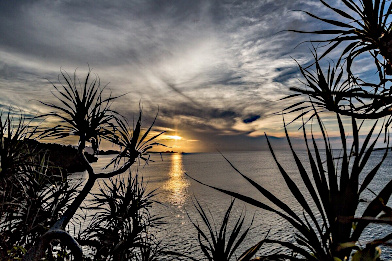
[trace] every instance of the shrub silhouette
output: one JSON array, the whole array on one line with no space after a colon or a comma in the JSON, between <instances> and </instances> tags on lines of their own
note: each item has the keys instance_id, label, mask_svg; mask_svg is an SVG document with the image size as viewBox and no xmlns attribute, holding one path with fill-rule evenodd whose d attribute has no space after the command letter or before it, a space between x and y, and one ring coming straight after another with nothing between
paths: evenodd
<instances>
[{"instance_id":1,"label":"shrub silhouette","mask_svg":"<svg viewBox=\"0 0 392 261\"><path fill-rule=\"evenodd\" d=\"M112 204L111 198L107 196L119 189L112 178L120 174L128 172L131 166L140 159L148 160L147 152L154 146L159 144L153 142L160 134L150 137L151 126L143 132L141 125L141 112L134 128L130 127L124 118L110 108L113 101L121 96L106 95L105 86L101 88L98 76L92 78L91 69L82 83L74 73L73 78L62 70L59 79L59 87L53 84L54 90L53 94L59 104L43 102L51 111L38 117L58 119L55 126L40 128L30 128L21 116L15 127L10 113L1 118L0 140L1 158L0 184L2 189L1 200L0 232L3 237L0 248L2 257L16 258L24 255L23 260L38 260L45 256L51 260L53 253L57 251L58 258L67 258L71 255L76 260L84 259L81 244L65 229L98 179L109 180L107 190L96 196L100 204ZM146 227L155 224L157 220L148 214L153 194L148 194L141 180L130 175L128 180L120 180L121 192L117 197L127 201L131 196L135 212L123 212L128 207L125 201L123 208L111 210L122 221L121 215L128 215L134 221L118 228L124 233L131 233L127 240L130 244L122 246L117 259L123 259L129 256L129 252L136 247L143 247L143 251L151 246L153 235L148 235ZM75 135L78 139L78 147L75 152L77 159L87 171L89 177L81 189L77 189L81 184L70 185L65 174L55 181L47 172L50 167L47 154L39 152L29 139L35 138L49 138L60 139ZM102 138L121 147L120 153L113 159L114 167L110 172L96 173L91 166L84 152L88 142L97 153ZM95 223L90 226L90 235L85 234L88 240L102 240L97 232L99 222L104 223L105 219L102 215L95 218ZM113 239L110 246L106 246L106 252L99 251L97 258L108 259L120 242ZM52 248L57 242L61 243L59 247ZM129 181L129 185L125 187L125 181ZM120 224L112 224L113 228Z\"/></svg>"},{"instance_id":2,"label":"shrub silhouette","mask_svg":"<svg viewBox=\"0 0 392 261\"><path fill-rule=\"evenodd\" d=\"M291 30L297 32L332 36L326 40L315 40L310 42L327 42L327 48L319 58L315 49L313 53L315 61L310 67L299 66L305 88L290 88L295 93L284 98L289 99L303 95L308 98L296 102L283 110L283 114L300 112L293 121L302 119L302 127L310 169L306 169L292 145L285 125L286 138L296 164L298 173L305 187L303 190L288 174L287 170L283 169L268 140L270 151L287 186L293 197L303 209L302 215L294 210L261 184L254 181L230 163L233 169L269 200L273 207L251 197L200 182L205 185L279 216L295 229L295 242L280 240L264 239L264 246L270 244L279 244L288 251L264 255L260 259L275 260L348 260L353 253L353 260L377 260L380 255L379 245L386 244L392 238L392 234L368 243L366 247L362 249L356 244L367 225L373 222L391 223L391 209L386 205L392 193L392 180L386 183L374 196L361 216L355 217L362 194L367 189L388 154L388 148L372 169L364 170L373 152L380 135L385 131L384 141L389 148L389 126L391 122L391 104L390 82L392 50L388 45L392 44L390 18L392 7L386 0L375 1L369 0L342 0L343 5L351 12L330 5L324 0L319 1L342 20L320 17L305 10L305 14L334 27L310 32ZM353 64L360 54L370 54L374 59L379 78L377 83L369 83L355 75ZM338 156L333 150L327 132L320 115L324 111L334 112L340 136L341 151ZM325 74L319 60L341 45L345 45L335 66L329 66ZM385 118L381 128L375 121L362 142L359 137L361 126L368 124L366 120ZM342 118L347 116L350 121L353 142L348 144L346 128ZM322 135L321 145L315 138L312 130L310 134L306 129L309 124L319 129ZM310 114L306 122L303 117ZM382 218L376 218L383 213ZM375 132L376 138L372 137Z\"/></svg>"},{"instance_id":3,"label":"shrub silhouette","mask_svg":"<svg viewBox=\"0 0 392 261\"><path fill-rule=\"evenodd\" d=\"M215 227L213 216L211 218L196 199L194 205L202 221L203 225L191 220L191 222L195 228L198 234L198 242L204 256L209 261L217 260L228 261L235 257L236 252L245 239L248 233L251 228L251 224L243 229L245 219L245 215L241 214L235 222L234 226L231 230L228 228L230 221L231 214L234 204L234 200L232 200L224 215L219 229ZM242 253L238 260L241 261L249 261L260 248L264 244L264 239L254 246ZM206 229L206 232L203 230Z\"/></svg>"}]
</instances>

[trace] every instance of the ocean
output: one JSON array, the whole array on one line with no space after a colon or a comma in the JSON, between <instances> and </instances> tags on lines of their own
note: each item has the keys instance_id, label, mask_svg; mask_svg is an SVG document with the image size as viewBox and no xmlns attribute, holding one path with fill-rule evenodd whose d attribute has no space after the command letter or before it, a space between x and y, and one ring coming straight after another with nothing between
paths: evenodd
<instances>
[{"instance_id":1,"label":"ocean","mask_svg":"<svg viewBox=\"0 0 392 261\"><path fill-rule=\"evenodd\" d=\"M228 160L241 172L263 186L292 208L297 214L302 214L303 210L295 200L286 185L269 151L254 151L250 152L226 152L222 155L217 153L181 154L177 153L167 154L153 154L151 158L154 162L135 164L131 170L131 175L137 174L142 177L146 183L148 190L157 190L156 202L150 212L154 215L162 217L166 223L155 229L154 233L167 250L190 254L196 258L202 258L201 250L197 242L197 232L190 221L203 225L194 205L197 200L210 216L218 230L224 214L232 199L230 196L195 181L196 180L209 185L247 195L273 207L256 189L231 167ZM236 199L232 215L233 222L241 215L245 215L245 225L253 225L244 243L238 250L237 255L263 239L269 230L268 238L293 241L295 230L285 220L274 214L260 209ZM392 169L392 156L389 155L375 178L370 185L371 190L365 191L358 212L360 214L373 196L372 191L377 193L392 177L390 173ZM276 151L276 155L280 163L300 188L304 188L292 155L290 151ZM392 232L391 227L386 225L371 225L360 239L360 244L364 245L373 238L381 238ZM92 164L95 170L100 171L111 159L111 155L102 155L97 162ZM367 168L368 171L384 153L380 151L375 151L369 161ZM281 247L274 245L264 245L259 252L268 253L279 251ZM72 174L72 179L82 179L86 177L86 172ZM383 257L392 256L391 248L383 247ZM307 162L306 151L299 151L298 155L303 162ZM97 184L93 190L99 188Z\"/></svg>"}]
</instances>

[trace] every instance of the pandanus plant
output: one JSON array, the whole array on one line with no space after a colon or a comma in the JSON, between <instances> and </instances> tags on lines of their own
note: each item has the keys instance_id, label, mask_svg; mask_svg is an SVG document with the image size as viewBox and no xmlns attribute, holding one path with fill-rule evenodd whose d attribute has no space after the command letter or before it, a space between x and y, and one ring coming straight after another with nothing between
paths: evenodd
<instances>
[{"instance_id":1,"label":"pandanus plant","mask_svg":"<svg viewBox=\"0 0 392 261\"><path fill-rule=\"evenodd\" d=\"M390 1L384 0L341 0L341 6L335 7L323 0L319 0L330 12L331 18L326 18L307 11L303 11L308 15L324 23L325 29L311 31L293 30L289 31L327 36L324 40L311 40L312 43L326 43L327 48L320 57L314 53L316 70L313 74L308 68L300 66L301 72L305 79L305 84L309 89L293 88L297 93L311 96L314 104L330 111L334 111L342 115L353 116L360 119L377 119L390 115L392 104L389 75L392 75L392 29L390 21L392 12L392 7ZM380 79L376 82L370 82L361 78L352 71L353 62L362 54L369 54L374 60L375 69ZM320 68L319 61L333 50L340 50L340 56L336 66L329 68L325 75ZM343 75L344 67L348 75ZM340 63L344 60L344 64Z\"/></svg>"},{"instance_id":2,"label":"pandanus plant","mask_svg":"<svg viewBox=\"0 0 392 261\"><path fill-rule=\"evenodd\" d=\"M282 100L289 99L302 95L306 95L307 99L299 101L289 106L281 111L285 114L300 112L292 121L299 119L306 114L311 113L310 119L314 117L314 108L319 112L333 111L341 115L353 117L360 119L377 119L391 115L392 105L392 99L389 89L378 91L377 87L369 85L365 83L359 85L357 81L353 81L353 77L344 73L344 67L339 60L335 66L329 65L327 69L323 70L316 49L313 54L314 58L314 67L305 67L298 65L303 78L303 87L292 87L289 89L295 93L282 98ZM385 124L388 126L390 121Z\"/></svg>"},{"instance_id":3,"label":"pandanus plant","mask_svg":"<svg viewBox=\"0 0 392 261\"><path fill-rule=\"evenodd\" d=\"M302 259L311 260L345 260L349 258L353 250L359 247L355 244L359 239L366 226L371 222L368 218L376 218L386 208L385 204L390 198L392 191L392 178L370 202L362 216L354 218L363 195L387 156L388 150L384 152L382 156L370 170L366 170L367 163L372 155L381 131L372 139L377 122L373 126L360 147L359 130L356 120L352 117L353 142L350 146L347 142L345 129L339 114L337 118L340 133L341 151L341 156L338 158L331 145L328 135L318 114L314 112L318 127L322 134L322 148L313 133L308 137L305 123L302 127L310 169L306 167L294 149L286 128L286 137L300 177L304 185L297 184L288 172L280 163L269 141L268 146L279 171L294 199L303 209L304 213L297 213L288 205L271 191L255 181L236 168L233 164L229 162L236 172L240 175L259 191L272 205L268 205L255 198L202 183L226 194L279 216L295 229L295 242L291 242L277 239L265 239L263 244L277 244L287 249L286 253L282 252L267 255L261 257L276 260L298 260ZM387 243L380 239L377 244Z\"/></svg>"},{"instance_id":4,"label":"pandanus plant","mask_svg":"<svg viewBox=\"0 0 392 261\"><path fill-rule=\"evenodd\" d=\"M0 182L0 259L17 258L35 243L36 239L46 232L62 214L77 194L77 189L80 184L70 185L66 179L63 180L61 176L55 176L50 172L52 167L46 154L42 151L37 149L33 144L29 143L29 139L34 138L36 128L31 127L24 117L20 116L16 119L11 115L15 112L10 108L8 113L0 113L0 157L1 161Z\"/></svg>"},{"instance_id":5,"label":"pandanus plant","mask_svg":"<svg viewBox=\"0 0 392 261\"><path fill-rule=\"evenodd\" d=\"M61 138L72 136L78 136L81 144L79 147L84 148L86 142L90 142L95 152L97 151L101 138L105 138L108 134L112 132L114 127L112 122L116 116L116 112L110 109L112 102L121 96L113 96L110 94L106 97L102 96L107 86L101 87L100 79L97 75L91 82L91 70L88 71L85 81L81 83L75 72L73 78L65 72L61 70L61 76L63 81L59 81L61 88L52 83L55 90L52 94L60 103L59 105L52 103L39 101L44 105L54 110L39 117L52 117L57 118L60 122L53 127L46 129L41 135L42 137Z\"/></svg>"},{"instance_id":6,"label":"pandanus plant","mask_svg":"<svg viewBox=\"0 0 392 261\"><path fill-rule=\"evenodd\" d=\"M101 260L108 258L112 258L115 260L131 260L139 252L153 247L153 243L148 240L152 235L150 235L149 228L160 224L161 218L151 215L150 211L156 191L148 191L141 178L137 174L126 179L118 177L100 183L99 192L94 194L90 204L87 207L87 211L96 213L92 217L91 221L87 228L81 232L79 242L95 249L94 259Z\"/></svg>"},{"instance_id":7,"label":"pandanus plant","mask_svg":"<svg viewBox=\"0 0 392 261\"><path fill-rule=\"evenodd\" d=\"M23 169L29 165L33 164L32 157L35 154L31 151L32 148L29 149L26 144L23 140L31 137L33 133L23 116L20 116L18 120L15 120L11 115L11 110L6 115L2 112L0 112L0 177L4 179L8 177L12 174L19 173L23 173Z\"/></svg>"},{"instance_id":8,"label":"pandanus plant","mask_svg":"<svg viewBox=\"0 0 392 261\"><path fill-rule=\"evenodd\" d=\"M331 28L312 31L290 30L295 32L316 34L321 35L329 35L333 36L325 40L313 40L310 42L321 42L329 44L329 48L325 51L321 57L323 57L339 46L346 44L344 49L341 54L341 58L347 58L349 64L348 69L350 71L352 61L361 54L372 50L374 56L381 55L385 60L384 68L387 74L392 74L392 69L391 65L392 59L392 34L390 20L390 16L392 13L392 8L388 0L340 0L345 8L339 7L335 7L329 4L324 0L319 1L338 18L324 18L307 11L303 11L308 15L331 26Z\"/></svg>"},{"instance_id":9,"label":"pandanus plant","mask_svg":"<svg viewBox=\"0 0 392 261\"><path fill-rule=\"evenodd\" d=\"M188 216L197 232L199 245L205 258L210 261L227 261L234 260L238 251L238 249L244 242L251 228L252 223L244 228L245 219L245 215L241 214L236 220L232 229L228 229L231 222L231 214L235 200L232 200L224 215L219 230L215 225L215 220L207 214L208 212L204 210L200 203L196 200L194 205L203 222L200 224L194 221ZM235 260L242 261L249 261L263 245L264 240L262 240L244 252Z\"/></svg>"},{"instance_id":10,"label":"pandanus plant","mask_svg":"<svg viewBox=\"0 0 392 261\"><path fill-rule=\"evenodd\" d=\"M104 168L106 168L112 165L116 167L120 164L122 159L139 158L147 162L151 159L145 154L155 146L164 146L166 145L153 141L165 132L163 131L149 137L151 129L155 122L157 115L154 119L153 122L141 138L139 137L141 134L141 125L142 113L140 109L139 116L134 132L129 132L130 125L125 118L121 117L116 117L116 132L112 132L105 138L109 141L120 146L121 152L111 160L109 164Z\"/></svg>"},{"instance_id":11,"label":"pandanus plant","mask_svg":"<svg viewBox=\"0 0 392 261\"><path fill-rule=\"evenodd\" d=\"M369 171L366 167L381 133L385 130L385 140L388 148L390 117L373 139L377 123L376 121L364 139L360 139L357 119L379 119L391 115L392 103L387 75L392 73L391 63L392 59L392 36L390 20L392 8L388 0L340 0L345 8L335 8L323 0L319 1L339 19L325 18L305 11L308 15L335 28L307 32L298 30L290 30L296 32L332 36L326 39L310 41L315 42L327 43L327 50L319 57L314 53L315 74L307 67L300 66L300 70L305 79L304 84L307 88L291 88L297 93L286 97L291 98L305 94L308 99L297 102L285 109L283 113L301 112L294 121L308 113L312 114L307 121L316 120L316 124L322 135L322 143L320 147L312 129L310 139L306 130L307 125L303 123L302 127L310 169L306 167L293 147L285 125L286 137L298 171L302 184L297 184L280 162L268 140L268 145L278 169L294 199L303 209L303 213L297 213L281 199L263 185L258 183L243 173L230 163L235 170L264 196L271 204L266 204L256 198L205 184L217 190L279 216L295 229L295 241L287 241L276 239L265 239L263 243L278 244L288 251L261 256L269 260L348 260L352 252L358 248L357 243L365 228L372 222L390 222L391 210L386 204L392 194L392 180L388 181L373 197L363 213L358 210L359 205L370 185L387 156L387 148ZM379 77L379 83L367 83L352 72L352 63L359 55L368 53L374 58ZM323 111L331 111L336 113L338 127L340 134L341 156L336 157L326 130L319 115ZM377 246L392 238L391 234L381 239L370 242L368 246L355 252L352 260L377 260L379 253ZM330 67L325 75L318 60L345 44L336 66ZM353 143L349 145L346 138L346 132L341 115L350 116ZM377 218L384 212L390 221Z\"/></svg>"},{"instance_id":12,"label":"pandanus plant","mask_svg":"<svg viewBox=\"0 0 392 261\"><path fill-rule=\"evenodd\" d=\"M45 102L40 102L53 111L40 116L43 117L50 117L56 119L58 123L54 126L49 127L42 131L40 137L49 138L62 138L70 136L74 136L78 137L78 157L87 169L88 177L86 182L83 188L60 218L57 221L47 232L42 235L36 245L30 249L23 260L39 260L44 254L50 242L56 239L63 241L67 246L71 248L73 254L77 260L81 259L83 254L80 245L70 234L64 230L98 179L108 179L125 172L135 163L138 158L143 157L154 144L152 141L160 135L156 135L151 139L144 140L150 135L151 127L141 136L142 132L141 125L141 112L134 129L129 127L122 119L118 113L111 109L112 102L121 96L106 95L104 92L106 86L101 89L99 77L97 75L91 82L91 71L90 69L85 79L82 83L74 72L74 77L70 77L66 72L61 72L62 81L59 80L61 87L54 85L55 90L53 93L54 97L58 99L58 104ZM101 139L106 139L115 144L121 146L122 150L114 161L119 163L121 158L121 165L117 164L111 172L96 173L84 155L85 145L89 141L96 152Z\"/></svg>"}]
</instances>

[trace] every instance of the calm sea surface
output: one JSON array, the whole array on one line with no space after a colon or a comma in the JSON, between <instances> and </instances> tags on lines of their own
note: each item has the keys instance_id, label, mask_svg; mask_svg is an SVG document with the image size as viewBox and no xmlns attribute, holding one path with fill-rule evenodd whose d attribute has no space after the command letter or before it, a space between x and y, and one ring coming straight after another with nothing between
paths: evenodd
<instances>
[{"instance_id":1,"label":"calm sea surface","mask_svg":"<svg viewBox=\"0 0 392 261\"><path fill-rule=\"evenodd\" d=\"M159 230L155 232L157 236L168 249L190 253L196 257L200 257L200 251L197 241L197 233L190 220L202 222L195 209L194 205L195 199L209 212L218 228L225 212L231 201L231 197L194 181L185 175L185 173L192 177L209 185L237 192L257 199L265 203L270 204L262 195L237 173L219 153L204 153L200 154L158 154L151 156L154 161L145 166L132 167L132 175L137 173L142 176L147 183L147 188L151 190L157 189L158 193L155 199L162 204L155 204L151 213L165 218L166 224L162 225ZM299 214L303 211L289 191L269 151L258 151L256 152L232 152L224 153L224 156L242 172L269 190L286 203ZM252 229L248 235L238 254L263 239L266 232L270 231L269 238L293 240L294 229L283 220L277 216L237 200L233 212L233 221L242 214L246 214L246 224L250 225L253 219ZM392 155L388 157L370 187L376 194L392 177ZM278 159L284 168L300 187L304 187L300 180L296 166L290 152L285 151L275 151ZM361 240L363 245L374 236L380 238L392 232L391 226L374 225L368 229ZM98 171L109 162L112 156L100 156L99 160L92 166ZM382 156L383 152L375 151L369 163L369 168ZM262 251L268 253L277 250L276 246L265 245ZM387 257L392 255L391 248L385 248L382 256ZM362 197L365 201L373 198L371 192L366 192ZM86 177L86 173L75 173L72 177L77 179ZM299 156L306 162L306 153L299 151ZM367 203L361 203L359 212L363 211Z\"/></svg>"}]
</instances>

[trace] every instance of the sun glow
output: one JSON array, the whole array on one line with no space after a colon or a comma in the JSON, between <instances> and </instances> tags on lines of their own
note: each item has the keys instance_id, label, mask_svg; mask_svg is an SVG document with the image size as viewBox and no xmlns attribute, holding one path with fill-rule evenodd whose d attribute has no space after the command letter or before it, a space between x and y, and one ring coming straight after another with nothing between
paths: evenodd
<instances>
[{"instance_id":1,"label":"sun glow","mask_svg":"<svg viewBox=\"0 0 392 261\"><path fill-rule=\"evenodd\" d=\"M182 138L182 137L174 135L167 135L166 138L172 140L181 140Z\"/></svg>"}]
</instances>

